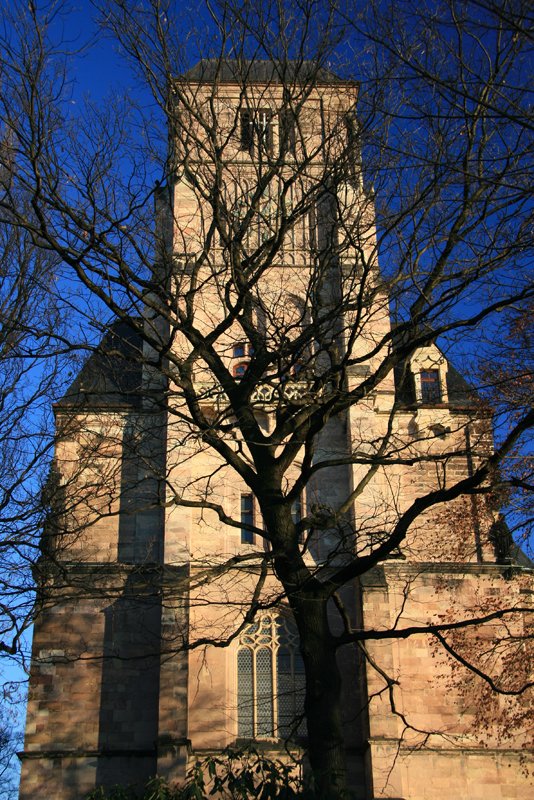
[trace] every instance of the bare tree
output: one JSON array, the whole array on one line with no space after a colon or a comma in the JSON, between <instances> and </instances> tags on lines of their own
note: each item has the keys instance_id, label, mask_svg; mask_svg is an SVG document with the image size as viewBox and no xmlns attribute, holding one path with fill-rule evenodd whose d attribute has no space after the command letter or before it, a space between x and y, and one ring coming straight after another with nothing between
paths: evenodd
<instances>
[{"instance_id":1,"label":"bare tree","mask_svg":"<svg viewBox=\"0 0 534 800\"><path fill-rule=\"evenodd\" d=\"M33 606L33 581L31 570L40 553L40 538L45 512L42 493L52 455L53 437L51 432L50 405L60 384L58 355L67 346L59 341L61 327L50 289L53 259L32 245L30 236L6 222L0 228L0 372L2 387L0 394L0 449L2 464L0 484L0 557L2 568L1 633L0 649L5 655L16 656L20 651L21 638L31 621ZM0 190L5 200L7 187L3 185Z\"/></svg>"},{"instance_id":2,"label":"bare tree","mask_svg":"<svg viewBox=\"0 0 534 800\"><path fill-rule=\"evenodd\" d=\"M524 82L528 12L518 4L442 5L414 16L380 4L349 18L334 4L208 4L209 48L197 26L187 33L174 5L153 0L134 7L119 1L96 3L103 28L114 36L152 94L149 112L125 101L73 117L61 93L68 87L60 55L51 55L47 22L30 3L24 33L5 41L3 120L13 143L18 193L31 198L31 213L9 192L0 205L4 220L62 261L66 287L79 286L83 302L112 312L122 325L113 329L87 380L78 382L60 408L57 459L61 500L50 550L58 540L71 561L107 560L109 520L145 519L145 537L125 534L124 563L188 562L188 580L171 587L163 602L171 609L188 597L194 619L187 633L180 626L163 639L164 651L230 643L247 631L259 612L287 603L297 625L306 679L305 704L309 759L319 797L343 797L346 789L340 661L351 644L374 671L368 687L372 698L386 695L403 725L426 741L432 734L399 709L398 679L380 659L380 641L426 635L497 693L521 696L530 688L528 676L507 687L491 676L491 660L470 659L453 635L475 626L484 631L529 613L519 594L492 607L470 603L449 616L409 622L416 573L399 574L397 619L368 628L356 601L358 583L371 579L376 568L400 554L415 565L434 560L480 563L491 559L490 529L494 510L483 500L519 478L498 466L523 440L534 420L532 409L521 411L492 450L489 413L475 403L442 354L466 336L490 335L496 314L533 296L525 265L533 247L529 230L528 135ZM195 543L168 532L164 555L157 531L166 517L167 532L179 528L177 513L187 513L200 535ZM124 586L76 584L66 570L54 590L124 594ZM214 553L209 531L240 531L243 547ZM95 407L79 405L91 394L101 396Z\"/></svg>"},{"instance_id":3,"label":"bare tree","mask_svg":"<svg viewBox=\"0 0 534 800\"><path fill-rule=\"evenodd\" d=\"M487 350L479 360L481 388L494 410L494 427L499 437L505 435L531 404L532 390L532 328L531 303L510 309L502 315L498 328L498 348L490 339ZM495 530L495 540L500 559L504 561L510 558L518 542L530 556L532 545L532 452L520 444L509 453L500 468L506 480L501 504L508 510L507 519L500 518Z\"/></svg>"},{"instance_id":4,"label":"bare tree","mask_svg":"<svg viewBox=\"0 0 534 800\"><path fill-rule=\"evenodd\" d=\"M5 680L7 676L3 671L2 676L2 695L0 701L0 705L2 716L2 723L0 727L0 774L1 780L0 797L4 800L11 800L17 796L19 771L15 752L20 748L23 737L23 718L20 712L23 707L20 695L20 686L17 682Z\"/></svg>"},{"instance_id":5,"label":"bare tree","mask_svg":"<svg viewBox=\"0 0 534 800\"><path fill-rule=\"evenodd\" d=\"M0 797L16 797L18 781L16 751L21 742L21 717L24 707L22 694L17 687L24 673L18 674L15 665L26 664L28 631L33 619L35 592L32 570L40 554L40 541L45 510L42 493L53 451L53 436L50 423L50 405L59 381L57 341L51 331L60 331L47 286L50 275L51 259L31 246L23 232L0 225L0 455L2 463L0 486L0 653L5 666L0 674L1 687L0 704L2 723L0 727Z\"/></svg>"}]
</instances>

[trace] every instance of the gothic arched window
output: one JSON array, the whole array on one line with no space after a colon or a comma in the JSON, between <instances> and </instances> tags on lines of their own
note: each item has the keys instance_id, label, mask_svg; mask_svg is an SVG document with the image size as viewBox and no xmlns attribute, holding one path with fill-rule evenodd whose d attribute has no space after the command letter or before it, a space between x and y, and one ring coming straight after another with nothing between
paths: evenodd
<instances>
[{"instance_id":1,"label":"gothic arched window","mask_svg":"<svg viewBox=\"0 0 534 800\"><path fill-rule=\"evenodd\" d=\"M246 627L240 637L237 656L238 706L238 737L247 739L276 738L285 739L306 734L303 716L305 680L303 662L299 651L298 634L294 621L287 615L264 614L257 621Z\"/></svg>"}]
</instances>

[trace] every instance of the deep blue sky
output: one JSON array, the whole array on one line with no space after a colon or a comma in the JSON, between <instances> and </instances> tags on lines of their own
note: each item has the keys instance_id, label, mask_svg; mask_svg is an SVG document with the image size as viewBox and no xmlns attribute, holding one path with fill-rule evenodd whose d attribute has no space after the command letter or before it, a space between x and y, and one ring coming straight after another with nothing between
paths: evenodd
<instances>
[{"instance_id":1,"label":"deep blue sky","mask_svg":"<svg viewBox=\"0 0 534 800\"><path fill-rule=\"evenodd\" d=\"M67 65L68 72L73 81L73 99L87 94L96 99L103 99L112 90L120 87L138 91L139 85L125 63L124 59L119 55L117 45L101 31L95 21L96 13L90 0L77 0L71 12L58 17L52 31L53 38L60 38L72 53L68 58Z\"/></svg>"}]
</instances>

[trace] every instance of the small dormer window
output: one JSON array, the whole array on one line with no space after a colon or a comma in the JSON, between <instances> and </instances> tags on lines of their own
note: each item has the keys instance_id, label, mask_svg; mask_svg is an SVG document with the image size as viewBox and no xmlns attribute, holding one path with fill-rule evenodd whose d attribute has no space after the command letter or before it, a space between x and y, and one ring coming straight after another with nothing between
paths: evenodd
<instances>
[{"instance_id":1,"label":"small dormer window","mask_svg":"<svg viewBox=\"0 0 534 800\"><path fill-rule=\"evenodd\" d=\"M430 345L416 351L409 360L408 366L411 377L413 394L411 399L418 404L429 405L448 404L447 378L448 368L447 360L435 345Z\"/></svg>"},{"instance_id":2,"label":"small dormer window","mask_svg":"<svg viewBox=\"0 0 534 800\"><path fill-rule=\"evenodd\" d=\"M273 143L273 116L270 110L246 110L241 112L240 119L240 135L241 149L252 152L255 148L263 152L271 152Z\"/></svg>"},{"instance_id":3,"label":"small dormer window","mask_svg":"<svg viewBox=\"0 0 534 800\"><path fill-rule=\"evenodd\" d=\"M421 387L421 402L427 404L441 403L442 397L439 370L435 369L421 371L420 375Z\"/></svg>"}]
</instances>

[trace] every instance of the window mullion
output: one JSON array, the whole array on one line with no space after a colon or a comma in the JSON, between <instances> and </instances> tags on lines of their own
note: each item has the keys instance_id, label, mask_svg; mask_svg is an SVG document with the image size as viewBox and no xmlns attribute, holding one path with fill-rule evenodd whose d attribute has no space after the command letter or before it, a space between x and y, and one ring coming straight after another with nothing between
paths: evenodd
<instances>
[{"instance_id":1,"label":"window mullion","mask_svg":"<svg viewBox=\"0 0 534 800\"><path fill-rule=\"evenodd\" d=\"M257 652L256 647L252 652L252 720L253 738L257 738L257 729L258 731L257 722L258 718L257 711L258 694L256 662Z\"/></svg>"},{"instance_id":2,"label":"window mullion","mask_svg":"<svg viewBox=\"0 0 534 800\"><path fill-rule=\"evenodd\" d=\"M273 731L274 737L278 735L279 722L278 717L278 650L277 643L273 638L273 643L271 659L272 682L273 692L272 717L273 717Z\"/></svg>"}]
</instances>

